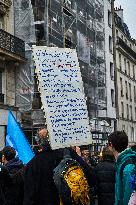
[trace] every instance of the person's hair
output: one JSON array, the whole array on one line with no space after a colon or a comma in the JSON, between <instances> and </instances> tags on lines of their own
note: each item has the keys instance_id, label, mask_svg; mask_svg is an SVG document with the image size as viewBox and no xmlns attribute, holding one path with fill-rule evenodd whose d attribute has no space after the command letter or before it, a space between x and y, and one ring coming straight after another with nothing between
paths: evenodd
<instances>
[{"instance_id":1,"label":"person's hair","mask_svg":"<svg viewBox=\"0 0 136 205\"><path fill-rule=\"evenodd\" d=\"M3 148L2 152L2 156L3 154L5 158L8 162L9 161L15 158L16 154L16 153L15 149L9 146L5 146L7 147Z\"/></svg>"},{"instance_id":2,"label":"person's hair","mask_svg":"<svg viewBox=\"0 0 136 205\"><path fill-rule=\"evenodd\" d=\"M119 151L119 153L123 151L127 148L128 144L128 138L127 134L123 131L116 131L112 133L111 133L108 138L108 142L109 146L111 143L113 147L118 153Z\"/></svg>"},{"instance_id":3,"label":"person's hair","mask_svg":"<svg viewBox=\"0 0 136 205\"><path fill-rule=\"evenodd\" d=\"M103 148L102 155L102 159L105 160L109 160L114 161L115 159L112 151L110 151L109 146L108 148L107 146Z\"/></svg>"}]
</instances>

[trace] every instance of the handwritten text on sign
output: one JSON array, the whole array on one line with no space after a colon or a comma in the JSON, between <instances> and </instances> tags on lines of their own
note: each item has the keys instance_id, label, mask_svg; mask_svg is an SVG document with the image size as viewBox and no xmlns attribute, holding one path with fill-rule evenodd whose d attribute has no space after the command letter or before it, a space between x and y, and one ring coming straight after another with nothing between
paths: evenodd
<instances>
[{"instance_id":1,"label":"handwritten text on sign","mask_svg":"<svg viewBox=\"0 0 136 205\"><path fill-rule=\"evenodd\" d=\"M41 94L41 98L46 116L50 139L52 149L62 148L77 145L83 145L91 143L91 139L89 127L89 123L86 104L85 98L83 90L83 85L76 52L75 50L60 48L34 47L33 49L34 59L36 67L36 72L38 76L39 83L39 87Z\"/></svg>"}]
</instances>

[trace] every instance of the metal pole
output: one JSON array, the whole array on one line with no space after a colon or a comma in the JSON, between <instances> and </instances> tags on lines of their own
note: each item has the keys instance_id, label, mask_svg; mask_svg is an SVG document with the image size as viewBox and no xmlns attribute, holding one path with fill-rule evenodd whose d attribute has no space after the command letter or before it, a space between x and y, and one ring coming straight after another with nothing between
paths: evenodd
<instances>
[{"instance_id":1,"label":"metal pole","mask_svg":"<svg viewBox=\"0 0 136 205\"><path fill-rule=\"evenodd\" d=\"M48 12L49 6L49 0L45 0L45 29L46 35L45 36L46 42L46 46L49 46L49 27L48 23L49 17L49 10Z\"/></svg>"}]
</instances>

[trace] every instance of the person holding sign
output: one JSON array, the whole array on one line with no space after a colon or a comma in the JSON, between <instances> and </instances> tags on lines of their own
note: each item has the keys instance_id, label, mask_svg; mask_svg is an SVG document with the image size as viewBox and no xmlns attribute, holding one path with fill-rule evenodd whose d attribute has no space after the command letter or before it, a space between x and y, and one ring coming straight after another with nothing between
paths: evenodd
<instances>
[{"instance_id":1,"label":"person holding sign","mask_svg":"<svg viewBox=\"0 0 136 205\"><path fill-rule=\"evenodd\" d=\"M24 195L24 200L23 205L54 205L60 205L60 198L54 182L53 175L53 171L59 164L63 158L64 150L65 149L52 150L51 148L49 149L44 149L27 164L25 176ZM71 158L77 161L83 169L89 185L92 189L93 187L94 189L95 183L94 177L90 170L88 166L76 152L76 151L69 147ZM41 129L40 129L38 133L40 137L45 137L45 130Z\"/></svg>"}]
</instances>

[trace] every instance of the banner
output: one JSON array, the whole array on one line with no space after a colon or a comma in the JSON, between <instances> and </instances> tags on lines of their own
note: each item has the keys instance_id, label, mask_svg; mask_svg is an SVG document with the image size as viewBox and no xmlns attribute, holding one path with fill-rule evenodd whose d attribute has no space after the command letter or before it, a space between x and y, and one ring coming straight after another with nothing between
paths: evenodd
<instances>
[{"instance_id":1,"label":"banner","mask_svg":"<svg viewBox=\"0 0 136 205\"><path fill-rule=\"evenodd\" d=\"M49 132L50 142L52 149L56 149L61 148L72 146L77 146L91 144L91 138L89 126L89 122L86 103L83 86L77 55L76 51L66 48L58 48L38 47L34 46L33 51L34 59L36 67L36 72L38 77L39 83L39 89L41 94L41 98L43 105L44 110L47 123L47 127Z\"/></svg>"},{"instance_id":2,"label":"banner","mask_svg":"<svg viewBox=\"0 0 136 205\"><path fill-rule=\"evenodd\" d=\"M34 157L34 153L33 153L29 144L22 130L12 113L13 112L9 112L8 119L7 132L6 141L6 145L8 146L12 146L16 151L20 160L22 160L24 164L26 164Z\"/></svg>"}]
</instances>

